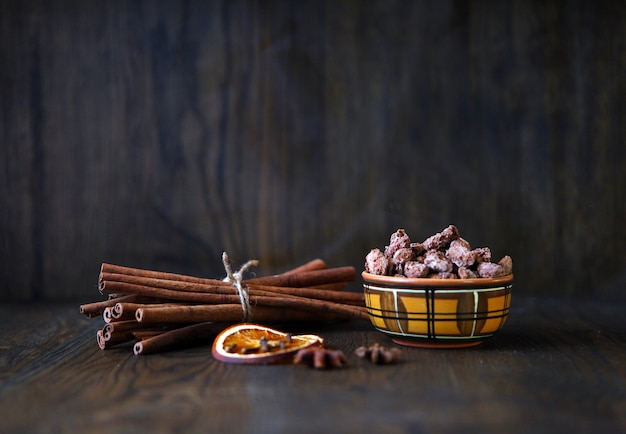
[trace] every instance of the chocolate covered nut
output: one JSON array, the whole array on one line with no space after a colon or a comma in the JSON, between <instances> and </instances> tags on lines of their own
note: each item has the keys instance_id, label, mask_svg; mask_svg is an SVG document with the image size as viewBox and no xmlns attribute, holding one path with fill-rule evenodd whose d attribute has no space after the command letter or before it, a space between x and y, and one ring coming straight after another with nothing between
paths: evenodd
<instances>
[{"instance_id":1,"label":"chocolate covered nut","mask_svg":"<svg viewBox=\"0 0 626 434\"><path fill-rule=\"evenodd\" d=\"M459 278L464 279L470 279L477 278L478 276L475 272L470 269L463 267L459 267L457 271Z\"/></svg>"},{"instance_id":2,"label":"chocolate covered nut","mask_svg":"<svg viewBox=\"0 0 626 434\"><path fill-rule=\"evenodd\" d=\"M475 256L469 248L469 243L458 240L453 240L450 245L449 249L447 250L445 255L458 267L468 267L474 264L475 260Z\"/></svg>"},{"instance_id":3,"label":"chocolate covered nut","mask_svg":"<svg viewBox=\"0 0 626 434\"><path fill-rule=\"evenodd\" d=\"M410 245L410 247L414 252L416 256L418 256L423 255L426 251L422 243L414 242L413 241Z\"/></svg>"},{"instance_id":4,"label":"chocolate covered nut","mask_svg":"<svg viewBox=\"0 0 626 434\"><path fill-rule=\"evenodd\" d=\"M427 250L439 250L447 248L452 241L459 238L459 232L455 225L450 225L441 232L434 235L426 239L423 243L423 247Z\"/></svg>"},{"instance_id":5,"label":"chocolate covered nut","mask_svg":"<svg viewBox=\"0 0 626 434\"><path fill-rule=\"evenodd\" d=\"M428 276L430 270L428 266L423 263L421 263L414 261L410 261L405 263L403 267L404 275L411 278L422 278Z\"/></svg>"},{"instance_id":6,"label":"chocolate covered nut","mask_svg":"<svg viewBox=\"0 0 626 434\"><path fill-rule=\"evenodd\" d=\"M496 263L487 262L483 262L478 265L477 271L479 276L483 278L491 278L500 277L506 275L502 266Z\"/></svg>"},{"instance_id":7,"label":"chocolate covered nut","mask_svg":"<svg viewBox=\"0 0 626 434\"><path fill-rule=\"evenodd\" d=\"M385 254L388 258L392 258L396 251L401 248L410 248L411 241L409 237L406 233L404 229L399 229L391 235L389 245L385 249Z\"/></svg>"},{"instance_id":8,"label":"chocolate covered nut","mask_svg":"<svg viewBox=\"0 0 626 434\"><path fill-rule=\"evenodd\" d=\"M469 250L471 250L471 247L470 242L461 237L459 237L459 238L452 241L451 241L450 245L451 247L454 245L459 245L463 246Z\"/></svg>"},{"instance_id":9,"label":"chocolate covered nut","mask_svg":"<svg viewBox=\"0 0 626 434\"><path fill-rule=\"evenodd\" d=\"M372 274L380 275L384 275L388 274L389 268L389 261L387 257L377 248L371 250L366 257L365 266L366 271Z\"/></svg>"},{"instance_id":10,"label":"chocolate covered nut","mask_svg":"<svg viewBox=\"0 0 626 434\"><path fill-rule=\"evenodd\" d=\"M472 251L475 257L475 263L491 262L491 252L489 248L487 247L483 247L481 248L477 248L473 250Z\"/></svg>"},{"instance_id":11,"label":"chocolate covered nut","mask_svg":"<svg viewBox=\"0 0 626 434\"><path fill-rule=\"evenodd\" d=\"M396 268L396 272L401 273L403 269L404 264L409 261L415 260L415 254L411 248L399 248L394 254L392 260L393 264Z\"/></svg>"},{"instance_id":12,"label":"chocolate covered nut","mask_svg":"<svg viewBox=\"0 0 626 434\"><path fill-rule=\"evenodd\" d=\"M437 272L451 272L453 269L453 264L441 251L435 250L429 250L424 257L424 264L428 266L432 271Z\"/></svg>"},{"instance_id":13,"label":"chocolate covered nut","mask_svg":"<svg viewBox=\"0 0 626 434\"><path fill-rule=\"evenodd\" d=\"M512 267L513 269L512 258L506 254L498 263L503 269L505 275L512 274Z\"/></svg>"}]
</instances>

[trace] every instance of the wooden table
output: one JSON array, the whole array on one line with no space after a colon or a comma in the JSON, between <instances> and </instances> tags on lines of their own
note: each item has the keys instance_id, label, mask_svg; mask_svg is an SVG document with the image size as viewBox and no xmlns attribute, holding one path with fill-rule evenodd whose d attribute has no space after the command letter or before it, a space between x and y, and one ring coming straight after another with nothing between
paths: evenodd
<instances>
[{"instance_id":1,"label":"wooden table","mask_svg":"<svg viewBox=\"0 0 626 434\"><path fill-rule=\"evenodd\" d=\"M254 432L266 433L323 432L571 432L626 432L626 304L515 297L512 312L504 330L477 348L458 350L433 350L402 347L403 362L393 365L375 366L354 356L355 348L376 342L389 346L392 342L365 322L354 321L288 329L321 334L330 347L341 349L350 357L344 369L321 371L295 365L243 366L220 363L212 358L209 345L153 355L135 356L128 346L101 351L96 344L95 333L103 321L83 318L78 312L78 305L0 305L0 433L37 432Z\"/></svg>"}]
</instances>

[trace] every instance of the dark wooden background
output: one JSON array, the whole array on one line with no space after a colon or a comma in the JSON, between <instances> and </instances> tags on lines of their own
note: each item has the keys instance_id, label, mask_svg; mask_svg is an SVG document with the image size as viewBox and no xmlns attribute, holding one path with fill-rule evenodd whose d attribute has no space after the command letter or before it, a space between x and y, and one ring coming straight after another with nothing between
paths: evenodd
<instances>
[{"instance_id":1,"label":"dark wooden background","mask_svg":"<svg viewBox=\"0 0 626 434\"><path fill-rule=\"evenodd\" d=\"M619 1L82 1L4 0L0 4L0 300L95 299L99 263L105 262L215 277L224 276L219 256L226 250L237 265L250 258L260 258L259 274L274 273L318 256L332 265L353 265L360 270L368 249L382 246L399 226L419 241L453 222L475 246L489 245L497 257L508 253L514 258L517 293L626 298L626 230L623 222L626 209L626 3Z\"/></svg>"}]
</instances>

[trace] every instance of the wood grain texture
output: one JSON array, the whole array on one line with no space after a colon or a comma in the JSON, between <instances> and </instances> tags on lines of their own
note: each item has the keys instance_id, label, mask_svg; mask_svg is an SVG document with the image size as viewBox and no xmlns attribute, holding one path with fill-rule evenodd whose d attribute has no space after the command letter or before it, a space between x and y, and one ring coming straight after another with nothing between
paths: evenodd
<instances>
[{"instance_id":1,"label":"wood grain texture","mask_svg":"<svg viewBox=\"0 0 626 434\"><path fill-rule=\"evenodd\" d=\"M626 135L626 6L616 1L541 2L263 1L108 2L9 0L0 5L0 300L89 299L101 261L213 277L223 276L219 258L224 250L236 261L259 258L263 275L280 271L319 256L331 264L360 266L370 248L384 245L392 231L402 226L418 240L454 222L474 245L492 247L495 256L513 256L519 292L579 295L593 290L597 296L623 299L626 279L625 231L626 155L623 139Z\"/></svg>"},{"instance_id":2,"label":"wood grain texture","mask_svg":"<svg viewBox=\"0 0 626 434\"><path fill-rule=\"evenodd\" d=\"M626 326L623 303L598 302L587 299L572 299L516 297L510 319L500 333L476 348L460 350L432 350L402 347L402 363L377 367L354 356L355 349L363 345L393 345L389 339L362 321L281 327L286 331L320 334L330 348L341 349L349 358L345 369L322 371L294 365L251 366L225 364L212 359L209 336L206 345L148 356L134 356L128 346L101 351L94 340L99 321L82 318L74 305L36 306L2 305L0 328L0 432L27 432L243 432L276 433L307 432L537 432L623 432L626 428Z\"/></svg>"}]
</instances>

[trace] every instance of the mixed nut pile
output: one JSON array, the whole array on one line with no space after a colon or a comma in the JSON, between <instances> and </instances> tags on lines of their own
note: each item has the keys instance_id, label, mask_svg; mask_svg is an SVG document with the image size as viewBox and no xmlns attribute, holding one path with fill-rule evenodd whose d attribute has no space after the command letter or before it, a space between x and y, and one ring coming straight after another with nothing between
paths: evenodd
<instances>
[{"instance_id":1,"label":"mixed nut pile","mask_svg":"<svg viewBox=\"0 0 626 434\"><path fill-rule=\"evenodd\" d=\"M510 256L505 256L497 262L492 262L491 251L488 247L472 248L469 242L461 237L456 226L450 225L441 232L429 237L422 242L412 242L409 236L404 229L399 229L391 235L389 245L382 251L377 248L372 249L365 258L365 270L372 274L390 276L401 276L414 278L464 279L501 277L512 274L512 260Z\"/></svg>"}]
</instances>

